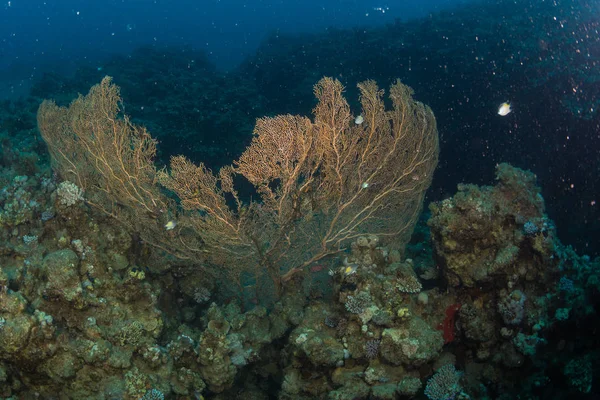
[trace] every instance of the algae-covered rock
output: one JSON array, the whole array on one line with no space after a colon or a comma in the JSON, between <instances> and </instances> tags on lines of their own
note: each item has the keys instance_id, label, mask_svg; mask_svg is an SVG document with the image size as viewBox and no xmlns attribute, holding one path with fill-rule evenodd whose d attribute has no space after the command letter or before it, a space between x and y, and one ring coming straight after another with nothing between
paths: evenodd
<instances>
[{"instance_id":1,"label":"algae-covered rock","mask_svg":"<svg viewBox=\"0 0 600 400\"><path fill-rule=\"evenodd\" d=\"M367 399L369 395L370 391L370 387L363 381L355 378L356 379L350 379L344 382L344 385L337 389L329 392L328 397L329 400L352 400Z\"/></svg>"},{"instance_id":2,"label":"algae-covered rock","mask_svg":"<svg viewBox=\"0 0 600 400\"><path fill-rule=\"evenodd\" d=\"M174 371L171 378L171 387L174 392L179 395L188 395L194 392L198 393L202 392L205 388L205 384L200 375L192 370L187 368L182 367L178 370Z\"/></svg>"},{"instance_id":3,"label":"algae-covered rock","mask_svg":"<svg viewBox=\"0 0 600 400\"><path fill-rule=\"evenodd\" d=\"M391 328L383 330L380 348L380 352L383 358L389 362L396 365L404 364L411 365L421 365L434 359L440 352L444 343L441 331L432 329L427 323L420 318L414 317L409 321L407 325L397 328Z\"/></svg>"},{"instance_id":4,"label":"algae-covered rock","mask_svg":"<svg viewBox=\"0 0 600 400\"><path fill-rule=\"evenodd\" d=\"M459 314L460 316L462 331L465 337L470 340L477 342L487 342L493 340L497 332L494 319L495 315L494 312L489 312L489 310L483 308L478 308L472 305L468 304L461 307Z\"/></svg>"},{"instance_id":5,"label":"algae-covered rock","mask_svg":"<svg viewBox=\"0 0 600 400\"><path fill-rule=\"evenodd\" d=\"M527 274L527 279L533 280L542 276L545 269L531 264L524 272L521 265L522 257L536 250L543 258L550 258L555 240L555 229L545 221L544 210L544 202L539 189L535 184L535 174L501 163L496 170L498 185L491 187L483 187L462 184L458 186L458 192L451 198L430 205L431 217L428 223L431 229L431 236L434 247L436 260L442 268L445 279L452 286L474 287L479 284L490 283L501 285L516 276Z\"/></svg>"},{"instance_id":6,"label":"algae-covered rock","mask_svg":"<svg viewBox=\"0 0 600 400\"><path fill-rule=\"evenodd\" d=\"M252 310L245 314L245 322L244 327L240 330L246 337L249 342L259 344L257 343L265 344L271 342L270 331L269 333L270 327L269 319L265 307L257 306Z\"/></svg>"},{"instance_id":7,"label":"algae-covered rock","mask_svg":"<svg viewBox=\"0 0 600 400\"><path fill-rule=\"evenodd\" d=\"M330 336L326 332L315 331L311 329L299 329L291 335L292 340L304 353L313 365L318 366L334 366L344 359L344 347L338 340Z\"/></svg>"},{"instance_id":8,"label":"algae-covered rock","mask_svg":"<svg viewBox=\"0 0 600 400\"><path fill-rule=\"evenodd\" d=\"M79 259L76 253L68 248L50 253L44 258L42 266L42 272L47 280L45 291L47 296L69 302L73 302L82 296L82 291L81 284L78 272L79 264Z\"/></svg>"},{"instance_id":9,"label":"algae-covered rock","mask_svg":"<svg viewBox=\"0 0 600 400\"><path fill-rule=\"evenodd\" d=\"M422 386L422 382L418 377L409 375L404 377L398 384L397 389L398 393L402 396L412 397L416 395Z\"/></svg>"},{"instance_id":10,"label":"algae-covered rock","mask_svg":"<svg viewBox=\"0 0 600 400\"><path fill-rule=\"evenodd\" d=\"M201 364L200 370L202 377L212 391L219 393L230 387L233 383L237 370L233 364L229 356L230 351L228 341L226 335L229 330L229 324L223 320L212 320L209 324L210 328L203 333L197 350L198 356L198 360Z\"/></svg>"},{"instance_id":11,"label":"algae-covered rock","mask_svg":"<svg viewBox=\"0 0 600 400\"><path fill-rule=\"evenodd\" d=\"M384 384L376 385L371 388L371 399L376 400L394 400L396 397L397 384L393 383Z\"/></svg>"},{"instance_id":12,"label":"algae-covered rock","mask_svg":"<svg viewBox=\"0 0 600 400\"><path fill-rule=\"evenodd\" d=\"M66 352L62 352L48 359L40 366L40 371L42 371L48 376L54 380L62 380L74 377L77 372L81 367L81 361L71 353Z\"/></svg>"},{"instance_id":13,"label":"algae-covered rock","mask_svg":"<svg viewBox=\"0 0 600 400\"><path fill-rule=\"evenodd\" d=\"M34 324L33 318L25 315L18 315L13 317L6 319L1 323L0 330L0 355L10 355L15 354L26 346Z\"/></svg>"},{"instance_id":14,"label":"algae-covered rock","mask_svg":"<svg viewBox=\"0 0 600 400\"><path fill-rule=\"evenodd\" d=\"M0 290L0 313L4 314L9 314L16 315L22 313L25 309L27 305L27 301L20 293L16 292L10 292L10 293L6 290ZM4 316L6 319L6 315Z\"/></svg>"},{"instance_id":15,"label":"algae-covered rock","mask_svg":"<svg viewBox=\"0 0 600 400\"><path fill-rule=\"evenodd\" d=\"M114 252L111 252L108 257L109 261L109 266L113 269L119 271L127 269L129 266L129 262L127 258L127 257L122 254Z\"/></svg>"}]
</instances>

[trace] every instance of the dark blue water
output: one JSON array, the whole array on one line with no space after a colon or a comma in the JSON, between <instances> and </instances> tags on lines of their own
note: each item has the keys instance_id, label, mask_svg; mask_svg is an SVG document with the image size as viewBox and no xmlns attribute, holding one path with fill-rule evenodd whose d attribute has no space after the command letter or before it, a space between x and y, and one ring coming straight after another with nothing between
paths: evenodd
<instances>
[{"instance_id":1,"label":"dark blue water","mask_svg":"<svg viewBox=\"0 0 600 400\"><path fill-rule=\"evenodd\" d=\"M164 45L190 46L206 52L218 68L231 69L254 51L267 34L274 32L296 33L303 32L318 32L328 27L346 28L354 26L378 26L398 18L407 19L452 6L449 0L433 0L421 1L416 4L390 4L374 1L329 1L325 2L263 1L212 0L199 2L191 1L98 1L68 1L19 0L3 2L0 12L0 70L5 71L3 79L10 77L26 79L50 68L70 72L79 65L87 63L91 65L99 64L110 55L128 52L142 45Z\"/></svg>"}]
</instances>

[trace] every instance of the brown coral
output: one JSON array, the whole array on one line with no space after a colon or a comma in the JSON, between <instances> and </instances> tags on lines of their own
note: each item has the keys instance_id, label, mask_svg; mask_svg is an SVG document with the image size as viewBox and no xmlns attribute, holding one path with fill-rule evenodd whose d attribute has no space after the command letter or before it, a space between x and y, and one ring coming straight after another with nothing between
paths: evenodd
<instances>
[{"instance_id":1,"label":"brown coral","mask_svg":"<svg viewBox=\"0 0 600 400\"><path fill-rule=\"evenodd\" d=\"M324 78L313 88L319 103L314 110L314 119L289 115L258 119L253 141L238 160L215 175L202 164L197 166L181 156L172 159L170 172L157 172L152 162L156 150L154 141L144 129L119 116L120 90L106 77L100 85L94 86L88 95L75 100L69 108L61 108L46 100L38 111L39 128L49 147L56 168L63 178L72 180L85 190L86 202L126 222L148 242L182 258L207 260L227 267L226 271L236 277L243 271L265 271L277 288L307 266L327 256L341 252L354 240L367 232L383 238L394 238L401 248L409 240L438 159L438 138L435 119L430 108L412 99L412 90L398 81L389 89L393 110L385 111L382 92L372 80L360 83L363 123L355 123L343 94L343 84L331 78ZM262 199L247 204L242 203L233 184L235 175L241 175L256 187ZM178 210L161 192L157 181L180 197L182 210ZM178 216L177 227L173 233L161 228L173 214ZM226 199L233 198L233 207Z\"/></svg>"}]
</instances>

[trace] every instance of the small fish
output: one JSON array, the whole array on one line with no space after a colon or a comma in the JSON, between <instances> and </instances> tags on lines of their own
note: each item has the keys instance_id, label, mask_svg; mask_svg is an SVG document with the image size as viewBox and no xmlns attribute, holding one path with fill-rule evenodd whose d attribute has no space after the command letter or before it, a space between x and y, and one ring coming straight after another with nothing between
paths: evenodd
<instances>
[{"instance_id":1,"label":"small fish","mask_svg":"<svg viewBox=\"0 0 600 400\"><path fill-rule=\"evenodd\" d=\"M363 189L367 189L369 187L369 183L368 182L364 182L361 184L361 188Z\"/></svg>"},{"instance_id":2,"label":"small fish","mask_svg":"<svg viewBox=\"0 0 600 400\"><path fill-rule=\"evenodd\" d=\"M359 125L363 123L364 121L364 117L362 115L358 115L355 119L355 124Z\"/></svg>"},{"instance_id":3,"label":"small fish","mask_svg":"<svg viewBox=\"0 0 600 400\"><path fill-rule=\"evenodd\" d=\"M358 266L357 264L348 264L344 269L344 274L348 276L356 273Z\"/></svg>"},{"instance_id":4,"label":"small fish","mask_svg":"<svg viewBox=\"0 0 600 400\"><path fill-rule=\"evenodd\" d=\"M174 229L177 225L177 222L173 220L172 220L168 222L164 226L166 230L170 230Z\"/></svg>"},{"instance_id":5,"label":"small fish","mask_svg":"<svg viewBox=\"0 0 600 400\"><path fill-rule=\"evenodd\" d=\"M510 103L506 102L503 102L499 107L498 111L498 115L502 116L506 116L507 115L512 111Z\"/></svg>"}]
</instances>

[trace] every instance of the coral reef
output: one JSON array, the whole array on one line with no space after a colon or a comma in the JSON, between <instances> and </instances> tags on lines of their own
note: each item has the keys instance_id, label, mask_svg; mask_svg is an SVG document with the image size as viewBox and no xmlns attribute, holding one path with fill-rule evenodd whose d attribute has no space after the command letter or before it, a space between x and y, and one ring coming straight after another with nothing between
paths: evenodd
<instances>
[{"instance_id":1,"label":"coral reef","mask_svg":"<svg viewBox=\"0 0 600 400\"><path fill-rule=\"evenodd\" d=\"M497 165L495 186L459 185L457 194L431 204L407 247L437 156L430 152L428 167L389 189L418 191L405 205L384 203L372 225L352 226L355 212L345 216L346 230L322 255L320 247L335 216L332 197L319 197L326 180L307 191L302 187L317 175L317 164L304 163L301 176L283 191L281 170L300 165L300 157L287 165L280 153L293 154L306 143L274 141L287 126L301 139L326 125L326 118L277 117L260 119L252 154L215 177L209 169L225 165L248 144L255 117L292 111L307 114L314 104L310 86L325 72L353 84L356 76L375 76L382 82L401 72L439 112L447 133L443 144L457 156L447 158L439 174L444 183L450 171L460 171L460 179L475 182L483 168L501 158L531 166L530 146L519 146L525 138L501 133L478 116L488 113L490 97L522 95L533 103L516 105L514 109L543 108L542 117L507 125L522 132L539 123L547 132L540 154L562 168L536 165L546 189L568 165L567 158L549 157L563 127L597 137L597 110L597 77L586 74L594 64L593 22L572 17L588 9L582 1L569 2L570 16L546 2L498 2L365 31L333 31L308 38L271 37L240 69L221 77L201 53L148 49L109 61L102 72L82 67L72 81L50 74L34 87L33 96L52 97L62 106L109 72L122 87L130 121L119 112L116 92L107 89L112 126L124 141L98 136L85 144L114 143L107 157L88 157L60 142L51 149L58 174L53 174L35 124L36 98L1 104L0 216L0 398L123 399L398 399L407 398L454 399L574 398L597 395L598 341L589 333L597 330L600 262L561 243L533 173L505 164ZM198 232L213 232L224 227L208 221L206 207L182 211L181 205L193 206L205 187L224 197L210 205L224 206L250 218L233 219L235 227L260 233L240 247L253 246L252 269L235 257L222 256L232 242L198 240ZM344 172L341 197L367 211L387 180L371 180L352 163ZM45 104L54 114L39 127L56 128L58 141L69 137L65 115L82 124L96 118L91 97L81 97L71 111ZM361 112L362 123L348 112L360 104L343 100L333 79L316 88L320 96L339 95L330 109L346 112L344 133L359 134L361 145L368 141L369 113ZM179 157L172 165L181 174L178 183L192 184L185 171L201 172L202 181L176 200L156 183L175 190L173 173L153 164L184 148L186 142L194 143L185 156L207 162L200 168ZM381 91L368 81L361 89L364 112L374 105L381 122L403 107L384 108ZM571 175L595 196L595 169L577 161ZM450 81L466 96L460 107L450 107L441 96ZM229 191L243 169L257 192ZM97 170L89 166L118 163L121 158L128 161L121 170ZM263 282L286 277L278 296ZM370 153L356 143L351 161ZM576 207L563 207L568 218L581 218ZM158 150L142 125L162 141ZM381 153L377 153L367 164L380 168ZM259 174L252 168L262 162L269 174ZM468 158L477 168L460 168ZM356 98L353 85L348 85L349 99ZM391 231L380 230L382 217ZM556 69L556 74L529 74ZM566 199L553 199L555 209ZM400 241L391 234L403 229Z\"/></svg>"},{"instance_id":2,"label":"coral reef","mask_svg":"<svg viewBox=\"0 0 600 400\"><path fill-rule=\"evenodd\" d=\"M0 392L3 397L26 396L77 398L251 398L275 391L279 399L392 399L424 393L431 398L448 397L471 398L517 390L514 378L538 358L551 357L574 392L590 393L594 360L566 352L554 357L546 349L564 345L554 332L567 327L574 319L594 315L592 300L599 290L598 263L559 243L552 223L544 213L544 204L532 174L504 164L498 166L498 183L492 187L461 185L456 196L430 206L431 260L406 258L416 246L410 246L404 256L375 235L358 236L344 253L330 262L330 268L311 268L290 282L284 296L267 307L255 304L244 312L240 298L221 302L220 285L191 273L186 264L140 243L110 217L90 211L83 194L72 183L58 184L48 176L14 177L4 193L26 200L4 210L12 228L4 231L0 277ZM327 280L324 297L308 297L311 280ZM424 281L418 275L419 268L436 268L440 277ZM546 382L543 374L530 376L540 382Z\"/></svg>"}]
</instances>

